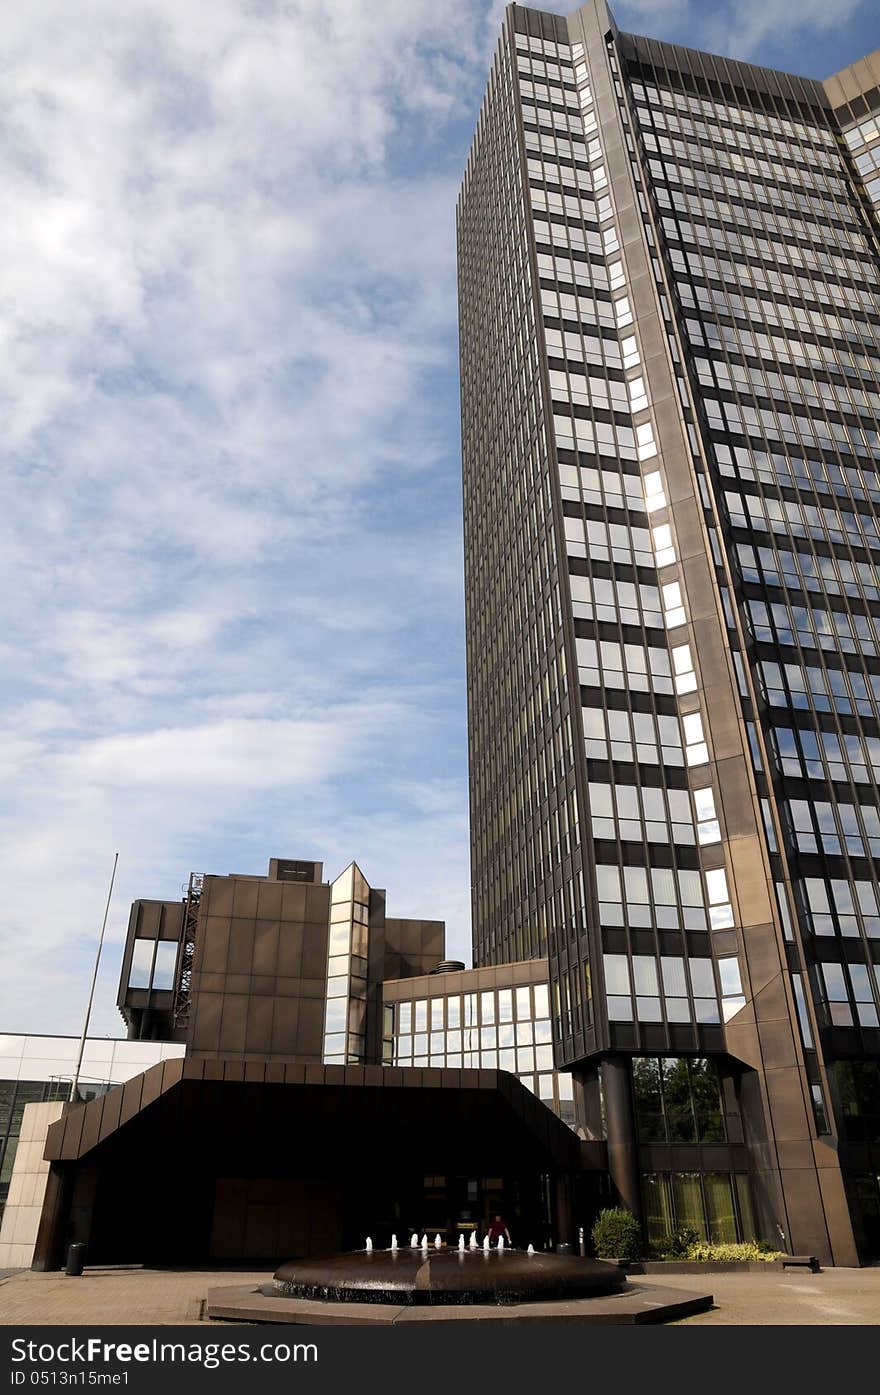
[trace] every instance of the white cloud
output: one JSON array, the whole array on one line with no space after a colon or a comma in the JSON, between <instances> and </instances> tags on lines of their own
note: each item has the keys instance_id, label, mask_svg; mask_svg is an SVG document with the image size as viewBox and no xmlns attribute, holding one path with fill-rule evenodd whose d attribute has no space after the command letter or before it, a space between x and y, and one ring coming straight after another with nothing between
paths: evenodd
<instances>
[{"instance_id":1,"label":"white cloud","mask_svg":"<svg viewBox=\"0 0 880 1395\"><path fill-rule=\"evenodd\" d=\"M208 7L153 0L131 7L104 0L49 0L3 10L0 168L6 200L0 235L5 290L0 318L0 386L6 455L0 488L0 587L6 600L2 641L0 867L4 888L0 1025L17 1029L74 1030L113 849L122 853L98 1023L119 1029L108 1003L127 901L137 895L175 896L190 869L263 871L268 855L358 856L411 914L448 915L462 940L467 916L455 438L453 210L460 160L449 157L447 125L478 102L495 24L471 0L214 0ZM425 792L418 807L404 793L410 781Z\"/></svg>"},{"instance_id":2,"label":"white cloud","mask_svg":"<svg viewBox=\"0 0 880 1395\"><path fill-rule=\"evenodd\" d=\"M330 872L357 856L372 879L387 883L391 913L447 916L451 952L466 953L468 885L455 407L453 209L462 156L503 12L502 0L216 0L207 6L173 0L43 0L0 12L2 52L0 383L5 452L0 480L0 592L5 600L0 649L1 1028L75 1031L113 849L122 855L96 1024L116 1031L113 984L130 898L178 895L190 869L262 871L270 854L324 857ZM776 0L717 9L680 0L643 0L616 8L623 28L687 27L686 40L750 57L780 23L791 33L820 33L855 11L855 0L781 8Z\"/></svg>"},{"instance_id":3,"label":"white cloud","mask_svg":"<svg viewBox=\"0 0 880 1395\"><path fill-rule=\"evenodd\" d=\"M621 0L611 7L621 28L746 61L784 67L788 71L799 72L798 48L805 41L824 35L833 35L865 6L865 0L800 0L795 6L788 0L726 0L722 3L705 4L703 0Z\"/></svg>"},{"instance_id":4,"label":"white cloud","mask_svg":"<svg viewBox=\"0 0 880 1395\"><path fill-rule=\"evenodd\" d=\"M270 788L285 788L293 795L319 781L325 781L340 773L355 774L353 755L359 737L391 732L394 708L380 709L367 706L349 710L329 709L321 719L262 719L233 717L192 727L165 728L80 743L72 754L58 758L61 779L123 789L135 799L145 787L197 786L211 799L219 792L240 791L251 796Z\"/></svg>"},{"instance_id":5,"label":"white cloud","mask_svg":"<svg viewBox=\"0 0 880 1395\"><path fill-rule=\"evenodd\" d=\"M787 65L790 70L797 71L797 61L793 56L795 45L807 37L834 33L862 7L863 0L801 0L793 7L789 0L743 0L705 19L706 42L712 44L714 50L743 59L759 62L758 55L763 45L771 44L775 53L781 54L789 50Z\"/></svg>"},{"instance_id":6,"label":"white cloud","mask_svg":"<svg viewBox=\"0 0 880 1395\"><path fill-rule=\"evenodd\" d=\"M141 733L71 740L68 731L53 732L44 744L0 735L0 769L15 768L20 808L28 812L27 824L19 824L16 810L0 821L0 870L6 889L0 947L7 970L3 988L3 1021L5 1030L75 1030L112 852L120 851L120 867L95 1022L100 1030L120 1029L112 1005L129 900L139 895L177 898L190 870L264 872L270 855L314 856L325 859L329 876L356 856L376 882L387 884L394 913L448 917L454 941L465 943L467 911L466 826L460 782L436 777L411 791L388 778L401 747L411 761L439 722L419 710L419 693L389 694L387 700L284 715L285 694L253 694L250 713ZM272 716L258 714L265 704L276 707Z\"/></svg>"}]
</instances>

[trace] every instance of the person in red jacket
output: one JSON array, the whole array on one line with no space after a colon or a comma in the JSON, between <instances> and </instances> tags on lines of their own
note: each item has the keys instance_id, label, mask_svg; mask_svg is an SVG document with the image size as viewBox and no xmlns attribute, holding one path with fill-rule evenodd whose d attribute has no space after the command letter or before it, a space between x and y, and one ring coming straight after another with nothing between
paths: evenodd
<instances>
[{"instance_id":1,"label":"person in red jacket","mask_svg":"<svg viewBox=\"0 0 880 1395\"><path fill-rule=\"evenodd\" d=\"M499 1238L503 1236L507 1245L512 1244L510 1234L507 1226L500 1215L496 1215L491 1224L488 1233L489 1239L491 1243L496 1244Z\"/></svg>"}]
</instances>

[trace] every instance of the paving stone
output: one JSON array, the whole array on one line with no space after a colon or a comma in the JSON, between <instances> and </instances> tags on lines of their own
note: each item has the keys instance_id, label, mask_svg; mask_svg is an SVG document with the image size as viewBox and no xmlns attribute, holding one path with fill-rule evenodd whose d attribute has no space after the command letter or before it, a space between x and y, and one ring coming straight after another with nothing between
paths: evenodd
<instances>
[{"instance_id":1,"label":"paving stone","mask_svg":"<svg viewBox=\"0 0 880 1395\"><path fill-rule=\"evenodd\" d=\"M81 1278L24 1270L0 1279L0 1323L5 1325L182 1324L204 1321L208 1291L221 1286L256 1287L270 1280L268 1271L207 1270L87 1269ZM767 1274L710 1274L703 1285L695 1283L694 1275L648 1276L651 1287L669 1298L701 1289L714 1295L713 1309L681 1319L682 1324L727 1325L880 1325L880 1267L857 1269L827 1269L815 1275L800 1271Z\"/></svg>"},{"instance_id":2,"label":"paving stone","mask_svg":"<svg viewBox=\"0 0 880 1395\"><path fill-rule=\"evenodd\" d=\"M640 1282L630 1284L620 1293L581 1299L553 1300L515 1304L406 1305L374 1303L336 1303L267 1295L248 1284L210 1289L207 1296L206 1316L251 1322L284 1323L299 1325L336 1325L458 1324L503 1325L547 1322L584 1325L637 1325L660 1322L711 1307L712 1293L661 1289Z\"/></svg>"}]
</instances>

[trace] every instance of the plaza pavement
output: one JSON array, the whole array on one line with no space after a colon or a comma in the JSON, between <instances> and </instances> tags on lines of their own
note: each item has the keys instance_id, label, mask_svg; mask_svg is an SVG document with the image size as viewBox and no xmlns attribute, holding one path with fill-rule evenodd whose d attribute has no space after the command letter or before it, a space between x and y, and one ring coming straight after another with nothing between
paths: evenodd
<instances>
[{"instance_id":1,"label":"plaza pavement","mask_svg":"<svg viewBox=\"0 0 880 1395\"><path fill-rule=\"evenodd\" d=\"M19 1272L0 1279L0 1324L9 1326L126 1324L153 1325L188 1324L202 1322L207 1289L224 1285L267 1282L267 1271L110 1269L94 1268L77 1279L58 1273ZM829 1269L815 1275L799 1270L781 1273L710 1273L704 1279L689 1275L650 1275L649 1283L665 1288L710 1291L715 1295L715 1309L683 1320L679 1325L880 1325L880 1267L860 1269Z\"/></svg>"}]
</instances>

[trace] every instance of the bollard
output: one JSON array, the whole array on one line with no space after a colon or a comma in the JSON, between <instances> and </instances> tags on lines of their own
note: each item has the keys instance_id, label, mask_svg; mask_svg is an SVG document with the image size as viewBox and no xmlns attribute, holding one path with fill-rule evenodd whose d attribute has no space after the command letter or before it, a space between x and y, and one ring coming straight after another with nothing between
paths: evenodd
<instances>
[{"instance_id":1,"label":"bollard","mask_svg":"<svg viewBox=\"0 0 880 1395\"><path fill-rule=\"evenodd\" d=\"M85 1244L81 1242L72 1242L68 1248L65 1272L67 1276L82 1276L85 1258Z\"/></svg>"}]
</instances>

